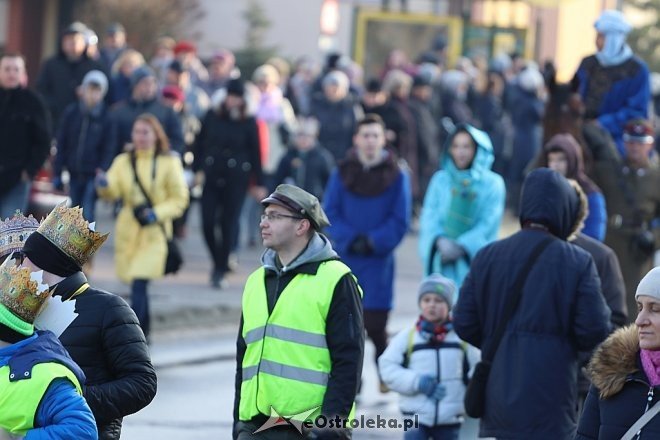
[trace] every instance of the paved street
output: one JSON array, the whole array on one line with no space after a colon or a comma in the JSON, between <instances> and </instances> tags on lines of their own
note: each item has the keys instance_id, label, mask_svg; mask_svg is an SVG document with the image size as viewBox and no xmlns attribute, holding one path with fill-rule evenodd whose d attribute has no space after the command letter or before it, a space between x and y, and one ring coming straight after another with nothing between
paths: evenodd
<instances>
[{"instance_id":1,"label":"paved street","mask_svg":"<svg viewBox=\"0 0 660 440\"><path fill-rule=\"evenodd\" d=\"M240 314L240 299L244 280L249 273L257 267L261 249L243 249L239 255L240 266L237 272L230 275L228 288L221 291L210 288L208 282L211 267L199 228L198 206L194 206L189 221L187 238L181 242L185 258L185 267L181 273L153 283L151 290L154 335L151 350L159 378L158 393L153 403L141 412L125 419L122 438L128 440L150 438L167 439L230 439L234 389L235 355L235 335ZM392 334L413 324L418 314L416 300L418 283L422 272L417 252L416 235L409 233L397 253L396 302L388 328ZM358 406L358 415L400 418L394 393L380 394L378 390L372 347L368 343L363 376L363 387ZM112 243L111 238L95 259L92 282L102 288L127 296L129 288L116 280L112 259ZM402 438L401 430L357 430L353 438L360 439ZM109 207L99 203L98 229L104 231L111 230L112 224ZM476 422L470 421L464 427L461 439L476 439ZM509 219L503 229L505 235L515 229L515 223Z\"/></svg>"}]
</instances>

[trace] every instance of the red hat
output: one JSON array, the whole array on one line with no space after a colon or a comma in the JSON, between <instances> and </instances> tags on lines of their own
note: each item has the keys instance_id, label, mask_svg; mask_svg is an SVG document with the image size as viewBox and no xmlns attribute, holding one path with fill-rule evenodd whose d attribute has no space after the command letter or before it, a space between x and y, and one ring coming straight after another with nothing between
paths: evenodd
<instances>
[{"instance_id":1,"label":"red hat","mask_svg":"<svg viewBox=\"0 0 660 440\"><path fill-rule=\"evenodd\" d=\"M182 102L186 99L184 93L181 88L175 85L166 85L162 90L162 94L163 98L173 99L178 102Z\"/></svg>"},{"instance_id":2,"label":"red hat","mask_svg":"<svg viewBox=\"0 0 660 440\"><path fill-rule=\"evenodd\" d=\"M648 121L644 119L636 119L628 122L624 129L623 140L626 141L646 143L654 143L654 130L652 124Z\"/></svg>"},{"instance_id":3,"label":"red hat","mask_svg":"<svg viewBox=\"0 0 660 440\"><path fill-rule=\"evenodd\" d=\"M173 50L175 55L178 55L179 53L196 52L196 47L193 42L183 40L181 41L180 41L174 46Z\"/></svg>"}]
</instances>

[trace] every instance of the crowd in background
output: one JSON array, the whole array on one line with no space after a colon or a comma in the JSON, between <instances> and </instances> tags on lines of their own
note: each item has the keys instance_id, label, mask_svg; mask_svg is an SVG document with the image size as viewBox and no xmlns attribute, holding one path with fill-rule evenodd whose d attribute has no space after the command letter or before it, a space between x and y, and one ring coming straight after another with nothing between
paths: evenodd
<instances>
[{"instance_id":1,"label":"crowd in background","mask_svg":"<svg viewBox=\"0 0 660 440\"><path fill-rule=\"evenodd\" d=\"M26 89L25 64L20 56L5 54L0 62L0 124L26 126L23 137L9 140L1 153L8 161L0 167L0 216L6 218L16 209L27 209L30 182L46 159L54 138L53 185L67 190L73 204L83 206L86 219L93 221L97 195L122 204L117 220L117 269L121 279L132 284L133 304L144 331L148 334L148 281L163 275L163 270L150 271L150 265L162 266L172 236L186 237L186 208L190 194L201 200L202 230L213 264L209 284L223 288L240 245L255 246L263 219L260 202L281 183L291 183L309 192L322 202L332 225L326 230L337 252L364 284L364 325L380 356L387 346L385 329L393 295L394 251L406 232L419 228L419 251L426 274L440 272L459 289L467 276L470 290L476 289L473 262L482 248L495 240L505 208L531 215L548 207L519 207L523 181L533 168L547 167L575 181L583 197L584 228L577 227L578 213L556 220L562 231L549 231L563 240L569 238L593 255L600 278L613 276L618 291L604 294L614 327L635 319L637 283L653 264L653 254L659 247L660 206L658 156L653 149L660 112L660 81L624 42L630 28L620 14L603 14L597 23L596 55L583 59L571 83L558 84L552 61L540 66L518 54L464 57L449 63L446 38L440 34L418 55L392 50L377 75L365 75L360 66L344 54L332 53L321 64L306 56L292 63L278 57L269 59L246 78L231 51L223 48L204 61L191 41L159 38L153 54L142 54L128 46L126 30L118 22L106 28L102 41L84 24L75 22L62 31L58 53L43 63L36 81L36 92ZM602 270L596 255L615 256L613 264ZM578 198L561 183L557 200ZM162 230L148 227L159 222L168 223ZM440 391L428 384L429 396ZM596 344L580 346L586 352Z\"/></svg>"}]
</instances>

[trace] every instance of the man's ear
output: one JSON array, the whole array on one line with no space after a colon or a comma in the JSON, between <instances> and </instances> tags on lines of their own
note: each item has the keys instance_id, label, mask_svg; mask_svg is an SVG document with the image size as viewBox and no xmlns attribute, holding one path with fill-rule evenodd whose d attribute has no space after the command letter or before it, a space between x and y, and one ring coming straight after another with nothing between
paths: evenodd
<instances>
[{"instance_id":1,"label":"man's ear","mask_svg":"<svg viewBox=\"0 0 660 440\"><path fill-rule=\"evenodd\" d=\"M306 219L303 219L299 222L298 227L296 233L298 236L302 236L307 234L308 232L312 227L310 220Z\"/></svg>"}]
</instances>

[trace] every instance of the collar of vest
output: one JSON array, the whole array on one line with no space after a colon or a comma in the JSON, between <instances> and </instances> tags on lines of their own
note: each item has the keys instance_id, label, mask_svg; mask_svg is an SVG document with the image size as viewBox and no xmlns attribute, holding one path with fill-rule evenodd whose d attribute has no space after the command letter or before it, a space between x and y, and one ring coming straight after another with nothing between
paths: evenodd
<instances>
[{"instance_id":1,"label":"collar of vest","mask_svg":"<svg viewBox=\"0 0 660 440\"><path fill-rule=\"evenodd\" d=\"M294 268L286 272L286 274L293 274L291 275L299 274L316 275L320 264L326 261L338 260L338 258L333 258L328 260L308 262ZM271 268L265 267L266 277L277 276L277 272Z\"/></svg>"},{"instance_id":2,"label":"collar of vest","mask_svg":"<svg viewBox=\"0 0 660 440\"><path fill-rule=\"evenodd\" d=\"M85 384L85 376L81 368L73 361L68 353L54 334L49 331L37 331L38 337L27 344L12 357L8 362L10 369L10 381L14 381L23 380L31 378L32 368L36 365L41 363L52 362L61 364L70 369L74 374L81 384Z\"/></svg>"}]
</instances>

